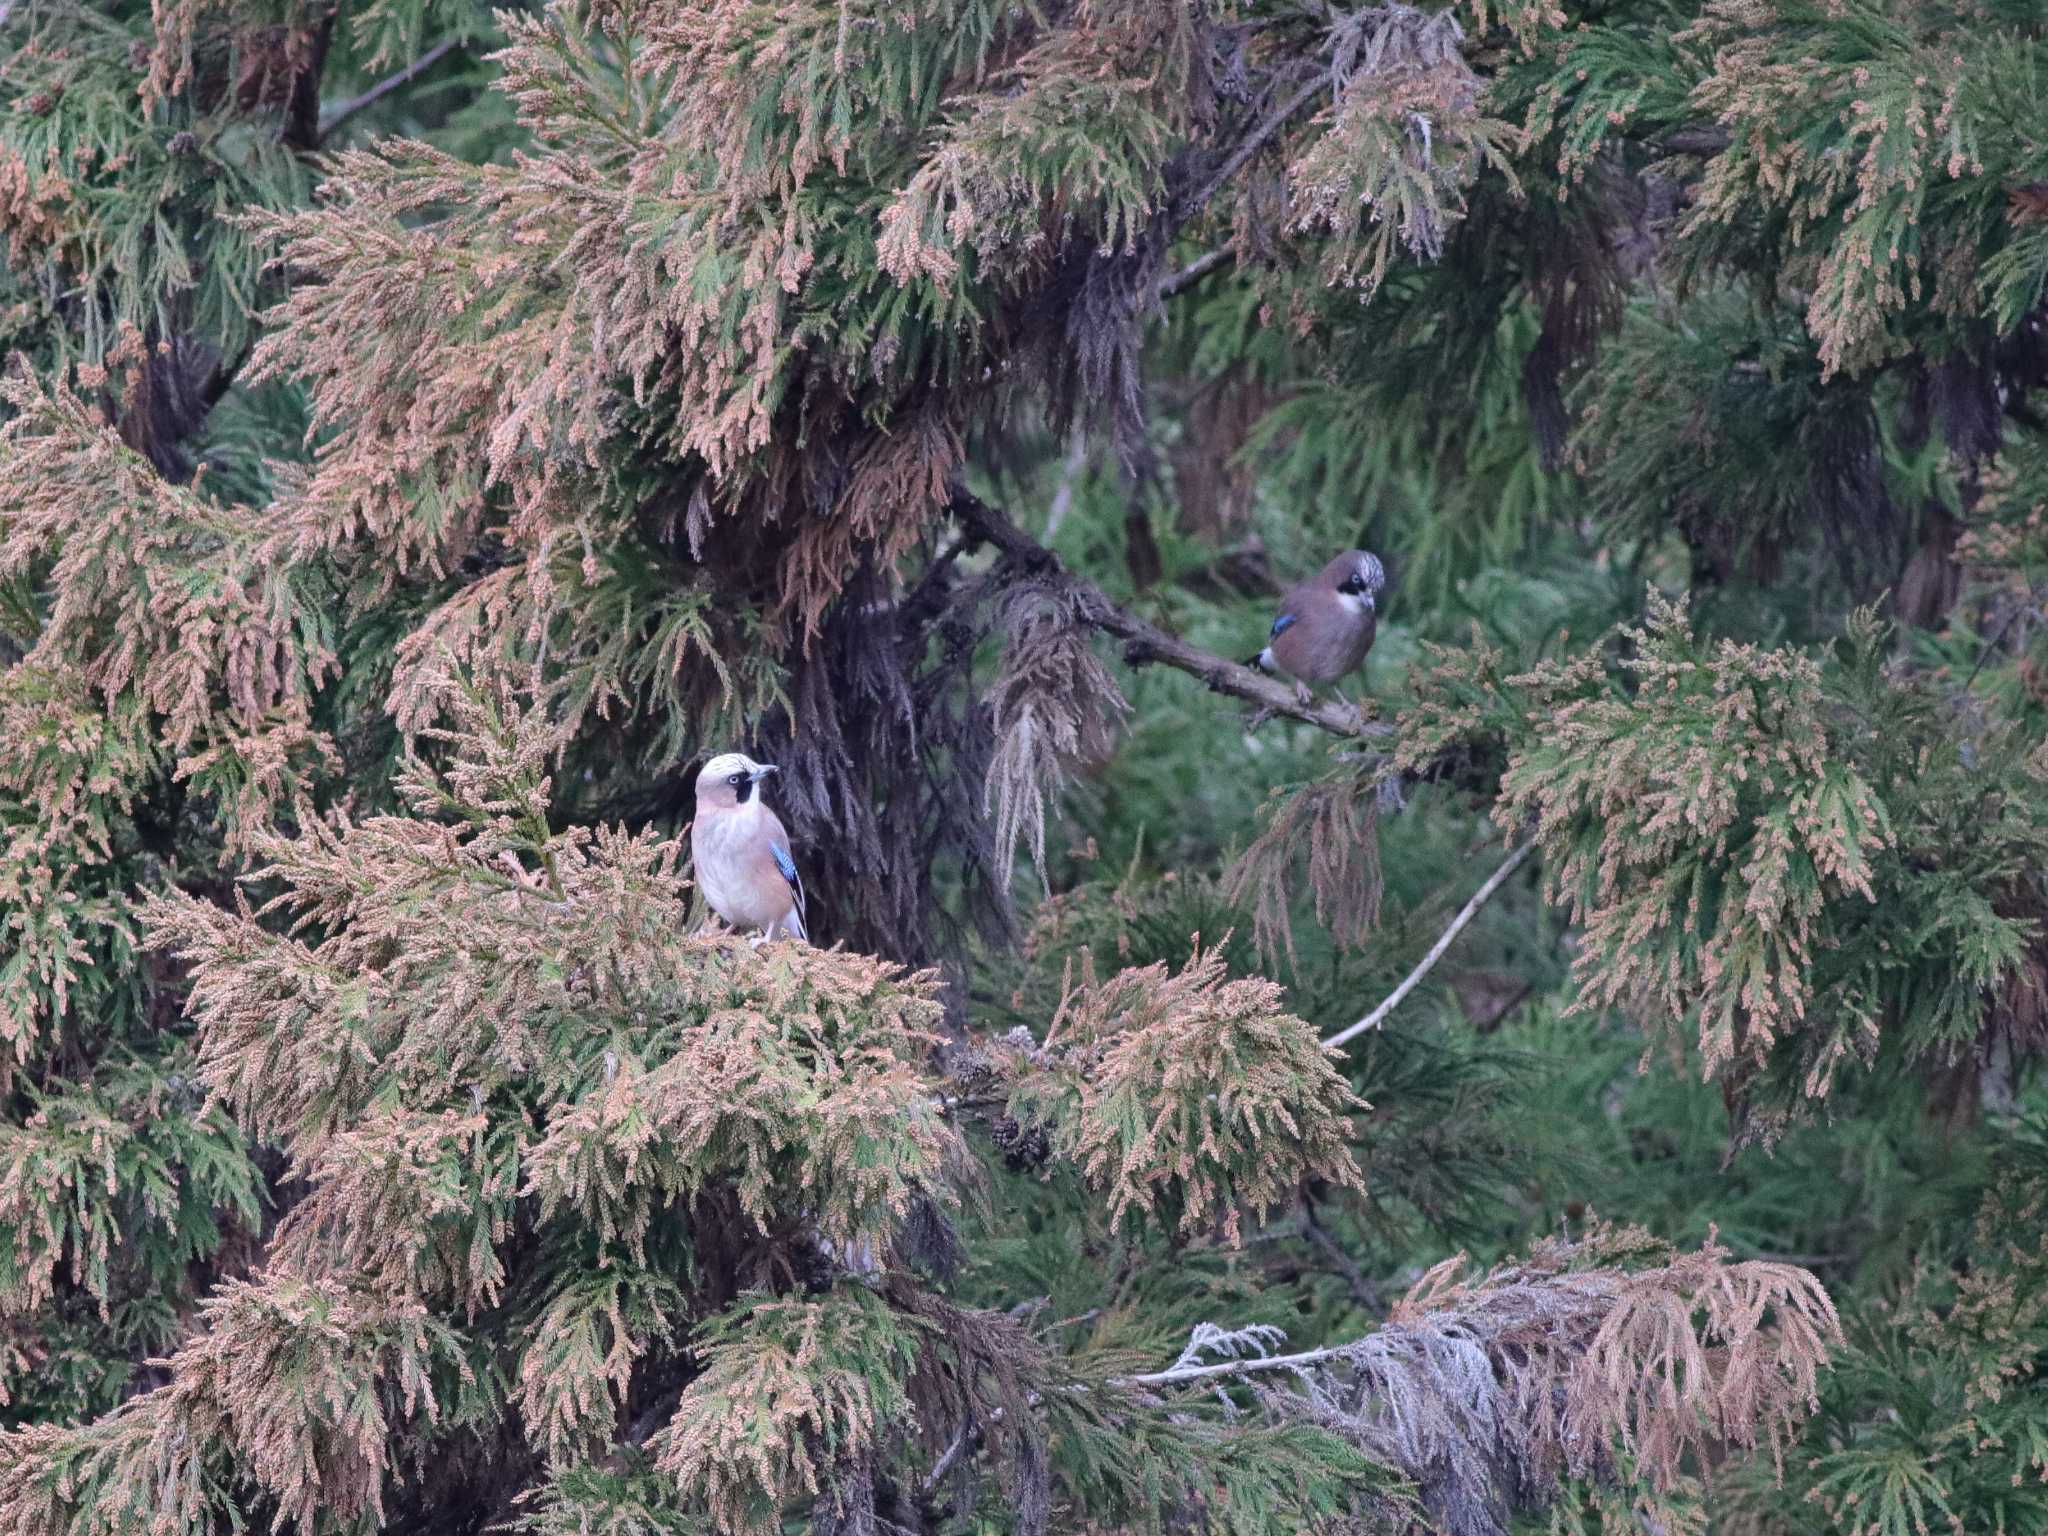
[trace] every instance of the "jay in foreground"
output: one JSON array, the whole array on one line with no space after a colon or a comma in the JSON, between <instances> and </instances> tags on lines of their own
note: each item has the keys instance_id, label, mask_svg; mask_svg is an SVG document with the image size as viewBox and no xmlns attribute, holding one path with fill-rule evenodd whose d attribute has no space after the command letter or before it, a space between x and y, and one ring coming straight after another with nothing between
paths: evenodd
<instances>
[{"instance_id":1,"label":"jay in foreground","mask_svg":"<svg viewBox=\"0 0 2048 1536\"><path fill-rule=\"evenodd\" d=\"M692 854L697 883L711 909L735 929L757 929L762 939L790 937L807 942L804 890L790 850L790 838L778 816L763 804L759 787L767 776L778 771L776 765L757 763L741 753L724 753L709 760L696 779L696 811L691 830Z\"/></svg>"},{"instance_id":2,"label":"jay in foreground","mask_svg":"<svg viewBox=\"0 0 2048 1536\"><path fill-rule=\"evenodd\" d=\"M1381 561L1370 552L1350 549L1329 562L1318 575L1286 592L1272 625L1267 646L1246 664L1268 671L1278 671L1294 679L1297 698L1306 705L1311 684L1332 684L1358 669L1376 638L1378 597L1387 582Z\"/></svg>"}]
</instances>

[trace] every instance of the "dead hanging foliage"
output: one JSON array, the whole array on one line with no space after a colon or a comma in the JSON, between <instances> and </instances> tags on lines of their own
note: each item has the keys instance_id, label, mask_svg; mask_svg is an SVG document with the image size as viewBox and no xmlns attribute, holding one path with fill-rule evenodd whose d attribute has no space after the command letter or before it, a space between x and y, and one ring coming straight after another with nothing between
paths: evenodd
<instances>
[{"instance_id":1,"label":"dead hanging foliage","mask_svg":"<svg viewBox=\"0 0 2048 1536\"><path fill-rule=\"evenodd\" d=\"M1284 1010L1282 988L1263 978L1230 979L1218 950L1202 951L1197 937L1195 951L1176 975L1163 962L1097 980L1090 955L1049 1027L1042 1048L1016 1054L1006 1113L1019 1123L1046 1126L1056 1149L1073 1161L1109 1201L1113 1231L1134 1210L1150 1215L1166 1207L1184 1236L1214 1225L1226 1242L1237 1242L1245 1210L1262 1219L1312 1177L1360 1190L1364 1181L1349 1149L1351 1112L1367 1107L1347 1087L1309 1024Z\"/></svg>"},{"instance_id":2,"label":"dead hanging foliage","mask_svg":"<svg viewBox=\"0 0 2048 1536\"><path fill-rule=\"evenodd\" d=\"M985 1460L997 1481L1003 1509L1018 1536L1043 1536L1050 1529L1055 1494L1049 1430L1039 1406L1043 1388L1057 1377L1047 1345L1027 1324L1029 1309L1010 1312L961 1307L936 1294L903 1286L890 1290L891 1304L919 1325L923 1344L907 1386L931 1469L924 1479L924 1492L946 1489L962 1516L971 1516L985 1488L978 1464Z\"/></svg>"},{"instance_id":3,"label":"dead hanging foliage","mask_svg":"<svg viewBox=\"0 0 2048 1536\"><path fill-rule=\"evenodd\" d=\"M1003 944L1012 936L1009 863L998 860L993 830L981 797L995 736L972 665L986 628L989 581L964 581L946 557L906 589L888 573L867 565L851 575L811 649L794 661L786 707L761 722L760 755L781 765L779 804L800 844L814 909L829 928L813 927L813 937L918 963L961 954L970 928L984 942ZM932 899L933 869L943 863L959 873L961 902L956 906Z\"/></svg>"},{"instance_id":4,"label":"dead hanging foliage","mask_svg":"<svg viewBox=\"0 0 2048 1536\"><path fill-rule=\"evenodd\" d=\"M1378 926L1383 887L1378 838L1377 768L1368 772L1350 772L1309 784L1290 795L1278 795L1265 807L1266 826L1226 872L1223 888L1226 899L1252 908L1254 941L1267 967L1277 968L1283 955L1290 969L1296 965L1292 918L1295 869L1304 851L1316 918L1341 948L1357 948Z\"/></svg>"},{"instance_id":5,"label":"dead hanging foliage","mask_svg":"<svg viewBox=\"0 0 2048 1536\"><path fill-rule=\"evenodd\" d=\"M1291 1384L1258 1392L1263 1409L1279 1419L1307 1419L1411 1477L1436 1528L1450 1536L1505 1536L1515 1515L1546 1507L1565 1477L1612 1481L1624 1458L1650 1512L1728 1448L1780 1457L1805 1416L1817 1406L1817 1377L1842 1334L1834 1305L1817 1279L1797 1266L1763 1261L1734 1262L1712 1233L1698 1252L1676 1255L1639 1230L1599 1228L1579 1242L1547 1240L1527 1260L1470 1275L1463 1254L1435 1266L1394 1306L1384 1327L1353 1342L1294 1355L1272 1355L1277 1340L1203 1327L1175 1367L1127 1383L1138 1387L1206 1390L1218 1377L1286 1372ZM1204 1360L1219 1353L1266 1358Z\"/></svg>"},{"instance_id":6,"label":"dead hanging foliage","mask_svg":"<svg viewBox=\"0 0 2048 1536\"><path fill-rule=\"evenodd\" d=\"M926 409L899 431L873 438L849 470L844 487L828 517L806 522L782 554L778 583L781 594L778 614L795 614L806 646L819 635L826 611L847 584L848 575L865 561L892 570L948 505L952 481L965 454L956 426L935 409Z\"/></svg>"},{"instance_id":7,"label":"dead hanging foliage","mask_svg":"<svg viewBox=\"0 0 2048 1536\"><path fill-rule=\"evenodd\" d=\"M997 737L989 768L984 804L996 815L997 869L1011 869L1019 842L1028 840L1039 877L1046 882L1045 823L1047 803L1078 767L1105 759L1114 748L1118 722L1130 709L1109 670L1095 652L1077 595L1066 589L1026 580L1011 588L1002 600L1000 623L1007 636L1002 665L988 695Z\"/></svg>"}]
</instances>

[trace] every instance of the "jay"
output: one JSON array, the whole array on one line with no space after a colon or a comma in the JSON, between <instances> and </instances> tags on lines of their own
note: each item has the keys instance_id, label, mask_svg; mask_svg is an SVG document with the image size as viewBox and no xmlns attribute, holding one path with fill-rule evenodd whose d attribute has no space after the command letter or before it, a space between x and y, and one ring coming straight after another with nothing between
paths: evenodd
<instances>
[{"instance_id":1,"label":"jay","mask_svg":"<svg viewBox=\"0 0 2048 1536\"><path fill-rule=\"evenodd\" d=\"M804 890L790 850L790 838L778 816L761 801L761 782L779 769L774 764L760 764L741 753L725 753L711 758L696 779L696 811L691 830L692 854L697 883L711 909L734 928L759 930L759 939L790 937L807 942Z\"/></svg>"},{"instance_id":2,"label":"jay","mask_svg":"<svg viewBox=\"0 0 2048 1536\"><path fill-rule=\"evenodd\" d=\"M1332 684L1358 669L1374 641L1377 625L1377 600L1387 581L1381 561L1370 552L1350 549L1329 562L1318 575L1286 592L1270 631L1268 645L1246 664L1294 678L1297 697L1305 704L1310 697L1309 684Z\"/></svg>"}]
</instances>

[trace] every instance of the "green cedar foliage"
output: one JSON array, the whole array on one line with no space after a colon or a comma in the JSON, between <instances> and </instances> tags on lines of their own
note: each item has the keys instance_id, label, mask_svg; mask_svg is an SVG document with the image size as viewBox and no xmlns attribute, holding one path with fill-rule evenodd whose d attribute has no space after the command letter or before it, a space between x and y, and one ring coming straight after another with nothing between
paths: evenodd
<instances>
[{"instance_id":1,"label":"green cedar foliage","mask_svg":"<svg viewBox=\"0 0 2048 1536\"><path fill-rule=\"evenodd\" d=\"M1618 661L1611 674L1602 646L1516 673L1486 644L1436 653L1400 746L1410 761L1483 742L1506 751L1496 815L1506 825L1533 819L1554 894L1581 925L1579 1007L1623 1007L1655 1031L1691 1027L1701 1070L1782 1104L1826 1098L1844 1061L1874 1061L1883 1049L1911 1064L1951 1061L1962 1044L2030 1034L2041 1002L2038 943L2048 842L2048 766L2037 743L2008 726L1961 723L1938 685L1885 667L1886 633L1868 609L1854 612L1832 663L1801 652L1698 639L1683 607L1654 598L1646 625L1617 632ZM1915 914L1898 929L1870 921L1871 908Z\"/></svg>"}]
</instances>

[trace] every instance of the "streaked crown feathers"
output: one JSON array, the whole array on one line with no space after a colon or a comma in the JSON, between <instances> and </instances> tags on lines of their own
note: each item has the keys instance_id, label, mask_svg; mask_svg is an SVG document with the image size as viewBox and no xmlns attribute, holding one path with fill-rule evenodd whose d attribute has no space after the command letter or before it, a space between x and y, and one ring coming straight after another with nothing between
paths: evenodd
<instances>
[{"instance_id":1,"label":"streaked crown feathers","mask_svg":"<svg viewBox=\"0 0 2048 1536\"><path fill-rule=\"evenodd\" d=\"M1329 562L1320 574L1320 582L1341 591L1349 590L1375 599L1386 585L1385 569L1379 558L1370 551L1352 549L1344 552Z\"/></svg>"},{"instance_id":2,"label":"streaked crown feathers","mask_svg":"<svg viewBox=\"0 0 2048 1536\"><path fill-rule=\"evenodd\" d=\"M758 778L764 770L764 766L742 753L728 752L717 755L708 761L698 775L696 785L700 791L712 784L725 781L735 774L743 774L750 779Z\"/></svg>"},{"instance_id":3,"label":"streaked crown feathers","mask_svg":"<svg viewBox=\"0 0 2048 1536\"><path fill-rule=\"evenodd\" d=\"M759 798L753 791L767 775L778 772L776 765L759 763L742 753L729 752L717 755L708 761L697 777L695 791L700 813L745 806L751 802L758 806Z\"/></svg>"}]
</instances>

